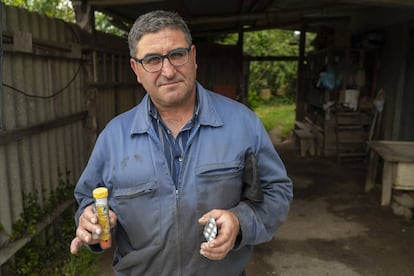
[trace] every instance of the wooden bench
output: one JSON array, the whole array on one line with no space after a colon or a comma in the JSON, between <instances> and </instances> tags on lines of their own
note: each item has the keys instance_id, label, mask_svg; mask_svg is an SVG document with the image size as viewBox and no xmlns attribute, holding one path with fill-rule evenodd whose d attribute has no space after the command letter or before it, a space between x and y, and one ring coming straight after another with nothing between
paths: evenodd
<instances>
[{"instance_id":1,"label":"wooden bench","mask_svg":"<svg viewBox=\"0 0 414 276\"><path fill-rule=\"evenodd\" d=\"M372 141L368 144L371 150L369 161L369 165L366 182L365 191L370 191L375 185L375 179L377 171L378 162L378 158L377 154L383 159L384 163L382 177L381 206L387 206L391 203L392 191L393 189L404 190L414 190L414 142L408 141L392 141L381 140L377 141Z\"/></svg>"},{"instance_id":2,"label":"wooden bench","mask_svg":"<svg viewBox=\"0 0 414 276\"><path fill-rule=\"evenodd\" d=\"M300 150L301 156L305 157L308 152L310 156L321 155L322 150L323 146L323 137L322 130L306 117L304 121L296 121L295 124L296 129L293 131L299 143Z\"/></svg>"},{"instance_id":3,"label":"wooden bench","mask_svg":"<svg viewBox=\"0 0 414 276\"><path fill-rule=\"evenodd\" d=\"M311 156L315 156L315 140L313 135L310 130L304 129L295 129L294 132L299 142L301 157L305 157L308 151Z\"/></svg>"}]
</instances>

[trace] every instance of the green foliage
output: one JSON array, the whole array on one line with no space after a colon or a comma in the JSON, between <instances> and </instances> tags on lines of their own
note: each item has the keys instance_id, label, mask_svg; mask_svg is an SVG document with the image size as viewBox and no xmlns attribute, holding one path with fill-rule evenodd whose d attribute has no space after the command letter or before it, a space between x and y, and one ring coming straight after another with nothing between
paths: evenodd
<instances>
[{"instance_id":1,"label":"green foliage","mask_svg":"<svg viewBox=\"0 0 414 276\"><path fill-rule=\"evenodd\" d=\"M252 56L280 56L284 55L289 56L296 56L298 53L298 43L297 38L292 31L288 31L279 29L272 29L268 30L253 32L249 32L245 34L244 39L244 50L245 54Z\"/></svg>"},{"instance_id":2,"label":"green foliage","mask_svg":"<svg viewBox=\"0 0 414 276\"><path fill-rule=\"evenodd\" d=\"M278 89L285 90L289 98L294 97L296 90L297 68L297 61L253 61L250 63L249 84L249 105L253 107L257 106L260 101L258 95L262 89L270 89L274 95ZM299 37L297 33L287 30L274 29L255 32L248 32L244 34L244 41L243 50L245 55L257 57L264 56L298 56L299 52ZM217 39L217 43L236 45L238 38L237 34L230 34L226 36L222 36ZM309 42L314 39L315 34L308 33L306 43L306 51L313 50Z\"/></svg>"},{"instance_id":3,"label":"green foliage","mask_svg":"<svg viewBox=\"0 0 414 276\"><path fill-rule=\"evenodd\" d=\"M73 9L71 0L2 0L5 4L22 8L26 9L30 11L39 13L50 17L57 18L61 19L67 22L75 23L75 14ZM125 36L126 32L118 28L111 23L111 18L104 14L99 12L95 12L95 28L99 31L120 36Z\"/></svg>"},{"instance_id":4,"label":"green foliage","mask_svg":"<svg viewBox=\"0 0 414 276\"><path fill-rule=\"evenodd\" d=\"M76 255L71 255L68 248L68 241L71 241L76 230L73 221L75 208L70 208L61 215L54 224L44 236L40 235L34 239L19 251L15 257L15 269L13 272L14 275L98 275L98 270L97 263L100 257L92 253L88 250L82 250Z\"/></svg>"},{"instance_id":5,"label":"green foliage","mask_svg":"<svg viewBox=\"0 0 414 276\"><path fill-rule=\"evenodd\" d=\"M280 105L288 105L295 104L296 99L296 95L295 94L275 95L277 96L271 95L269 99L262 99L257 91L249 91L248 97L249 107L254 110L258 108L263 106Z\"/></svg>"},{"instance_id":6,"label":"green foliage","mask_svg":"<svg viewBox=\"0 0 414 276\"><path fill-rule=\"evenodd\" d=\"M53 211L55 207L67 200L71 199L73 196L73 186L70 182L70 172L71 171L67 170L63 174L59 168L58 172L59 178L59 183L56 189L50 191L48 201L44 209L46 213Z\"/></svg>"},{"instance_id":7,"label":"green foliage","mask_svg":"<svg viewBox=\"0 0 414 276\"><path fill-rule=\"evenodd\" d=\"M31 241L16 253L15 257L12 264L8 264L10 274L15 275L98 275L98 271L97 262L100 257L87 250L82 250L76 255L71 255L69 251L68 244L72 239L77 230L73 220L76 209L74 205L69 208L58 217L53 224L48 227L44 233L36 233L36 226L46 214L56 209L59 205L73 197L73 185L69 182L70 171L66 170L63 174L59 169L59 184L55 191L50 192L49 199L42 209L39 203L37 191L23 195L24 205L23 211L13 227L11 239L16 240L28 235L35 235Z\"/></svg>"},{"instance_id":8,"label":"green foliage","mask_svg":"<svg viewBox=\"0 0 414 276\"><path fill-rule=\"evenodd\" d=\"M59 184L56 191L51 191L49 197L48 202L46 203L44 208L41 207L38 201L39 196L37 190L32 193L23 194L23 211L14 225L11 236L11 241L16 240L21 238L26 235L32 235L36 234L36 226L43 217L49 212L54 210L59 204L64 202L72 197L71 192L74 186L70 184L69 180L70 170L65 172L64 179L62 174L59 169Z\"/></svg>"},{"instance_id":9,"label":"green foliage","mask_svg":"<svg viewBox=\"0 0 414 276\"><path fill-rule=\"evenodd\" d=\"M69 256L69 260L65 263L62 269L61 273L55 275L61 275L70 276L74 275L81 276L88 276L99 275L99 268L97 264L100 256L92 253L88 250L81 250L78 254Z\"/></svg>"},{"instance_id":10,"label":"green foliage","mask_svg":"<svg viewBox=\"0 0 414 276\"><path fill-rule=\"evenodd\" d=\"M39 13L50 17L57 18L64 20L68 22L75 22L75 17L70 0L2 0L6 5L10 5L15 6L26 9L30 11Z\"/></svg>"},{"instance_id":11,"label":"green foliage","mask_svg":"<svg viewBox=\"0 0 414 276\"><path fill-rule=\"evenodd\" d=\"M232 45L236 45L238 40L238 34L234 33L229 33L231 34L221 35L217 36L212 42L219 43L217 44Z\"/></svg>"},{"instance_id":12,"label":"green foliage","mask_svg":"<svg viewBox=\"0 0 414 276\"><path fill-rule=\"evenodd\" d=\"M262 100L257 92L258 91L249 91L248 96L248 103L250 108L254 110L261 105L262 101Z\"/></svg>"},{"instance_id":13,"label":"green foliage","mask_svg":"<svg viewBox=\"0 0 414 276\"><path fill-rule=\"evenodd\" d=\"M112 24L111 19L111 18L104 14L99 12L95 12L95 28L98 30L106 33L115 35L120 36L126 36L127 34L126 32L118 28Z\"/></svg>"},{"instance_id":14,"label":"green foliage","mask_svg":"<svg viewBox=\"0 0 414 276\"><path fill-rule=\"evenodd\" d=\"M254 111L261 120L264 126L268 132L275 128L280 128L280 135L282 140L288 139L291 135L291 132L294 126L295 120L295 105L290 98L286 97L272 97L269 101L265 101L261 100L256 108L254 108Z\"/></svg>"},{"instance_id":15,"label":"green foliage","mask_svg":"<svg viewBox=\"0 0 414 276\"><path fill-rule=\"evenodd\" d=\"M37 192L34 193L23 194L23 211L20 215L16 223L14 224L13 229L11 236L12 241L19 239L26 235L34 235L36 232L36 226L39 220L44 213L41 209L40 204L39 206Z\"/></svg>"},{"instance_id":16,"label":"green foliage","mask_svg":"<svg viewBox=\"0 0 414 276\"><path fill-rule=\"evenodd\" d=\"M297 66L297 61L262 61L258 62L251 62L250 66L249 85L249 91L259 91L265 88L269 88L274 93L279 89L284 89L288 95L294 95L296 90ZM276 29L246 33L244 43L244 53L250 56L298 56L299 50L298 36L292 31ZM308 34L308 41L313 38L313 34ZM310 51L310 46L307 47Z\"/></svg>"}]
</instances>

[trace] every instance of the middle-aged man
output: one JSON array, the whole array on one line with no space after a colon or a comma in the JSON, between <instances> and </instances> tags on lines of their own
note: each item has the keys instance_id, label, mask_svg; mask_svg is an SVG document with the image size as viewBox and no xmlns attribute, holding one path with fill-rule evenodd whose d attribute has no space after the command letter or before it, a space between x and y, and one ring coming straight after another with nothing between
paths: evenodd
<instances>
[{"instance_id":1,"label":"middle-aged man","mask_svg":"<svg viewBox=\"0 0 414 276\"><path fill-rule=\"evenodd\" d=\"M107 187L109 191L110 218L116 246L113 266L117 275L208 275L221 276L242 275L252 255L253 246L270 240L278 228L286 219L292 197L292 183L262 124L255 114L242 104L203 88L196 80L196 47L192 43L190 31L182 18L175 13L163 11L154 11L138 17L129 34L130 63L139 83L144 87L147 93L139 105L113 119L100 134L89 161L76 186L75 196L79 204L76 220L78 226L75 237L71 244L71 252L76 254L82 245L87 245L92 251L101 251L97 240L92 238L92 233L101 233L93 208L92 190L99 186ZM218 230L217 239L207 242L203 235L203 228L210 218L215 219Z\"/></svg>"}]
</instances>

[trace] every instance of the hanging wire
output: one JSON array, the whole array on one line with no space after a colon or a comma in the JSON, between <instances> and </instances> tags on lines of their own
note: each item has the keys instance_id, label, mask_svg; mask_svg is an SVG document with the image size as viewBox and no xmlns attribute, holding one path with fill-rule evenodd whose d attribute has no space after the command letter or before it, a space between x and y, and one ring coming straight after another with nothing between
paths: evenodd
<instances>
[{"instance_id":1,"label":"hanging wire","mask_svg":"<svg viewBox=\"0 0 414 276\"><path fill-rule=\"evenodd\" d=\"M80 62L77 70L72 78L68 83L58 90L50 95L46 96L41 96L28 93L20 89L14 87L10 85L3 82L2 85L14 91L27 97L41 99L49 99L55 97L60 94L66 89L74 82L76 78L79 74L81 68L81 64Z\"/></svg>"}]
</instances>

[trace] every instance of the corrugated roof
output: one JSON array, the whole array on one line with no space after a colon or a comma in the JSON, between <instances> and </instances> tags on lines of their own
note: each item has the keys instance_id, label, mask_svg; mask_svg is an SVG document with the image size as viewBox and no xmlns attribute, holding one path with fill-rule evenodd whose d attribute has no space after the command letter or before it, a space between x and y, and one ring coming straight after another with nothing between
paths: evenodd
<instances>
[{"instance_id":1,"label":"corrugated roof","mask_svg":"<svg viewBox=\"0 0 414 276\"><path fill-rule=\"evenodd\" d=\"M87 3L95 10L110 15L117 26L127 31L139 15L155 9L160 9L176 11L185 18L194 36L201 36L237 32L241 30L247 31L274 28L299 29L301 25L306 25L308 29L314 30L323 25L342 28L353 28L352 19L359 15L369 13L375 15L366 18L364 23L369 26L393 19L397 21L400 16L392 16L409 13L410 18L414 18L414 1L409 0L286 0L164 0L84 0L81 3ZM383 18L383 14L388 14L391 18Z\"/></svg>"}]
</instances>

